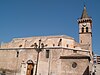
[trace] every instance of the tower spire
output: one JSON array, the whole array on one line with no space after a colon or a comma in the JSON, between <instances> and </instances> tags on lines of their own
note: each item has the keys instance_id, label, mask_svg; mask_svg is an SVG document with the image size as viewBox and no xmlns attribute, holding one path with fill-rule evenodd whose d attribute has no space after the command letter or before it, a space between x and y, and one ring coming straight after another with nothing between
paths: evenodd
<instances>
[{"instance_id":1,"label":"tower spire","mask_svg":"<svg viewBox=\"0 0 100 75\"><path fill-rule=\"evenodd\" d=\"M90 21L88 22L92 23L92 18L89 16L88 15L87 10L85 4L84 6L81 17L78 19L78 23L83 23L81 22Z\"/></svg>"},{"instance_id":2,"label":"tower spire","mask_svg":"<svg viewBox=\"0 0 100 75\"><path fill-rule=\"evenodd\" d=\"M85 4L84 7L81 17L81 19L85 18L89 18L86 8Z\"/></svg>"}]
</instances>

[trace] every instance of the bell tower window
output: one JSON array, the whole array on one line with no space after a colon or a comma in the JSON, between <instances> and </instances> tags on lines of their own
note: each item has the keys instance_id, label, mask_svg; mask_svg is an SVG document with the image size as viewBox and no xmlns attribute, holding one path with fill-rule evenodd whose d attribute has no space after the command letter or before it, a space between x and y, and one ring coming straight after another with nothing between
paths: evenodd
<instances>
[{"instance_id":1,"label":"bell tower window","mask_svg":"<svg viewBox=\"0 0 100 75\"><path fill-rule=\"evenodd\" d=\"M82 27L82 34L84 31L84 27Z\"/></svg>"},{"instance_id":2,"label":"bell tower window","mask_svg":"<svg viewBox=\"0 0 100 75\"><path fill-rule=\"evenodd\" d=\"M88 27L86 27L86 32L88 32Z\"/></svg>"}]
</instances>

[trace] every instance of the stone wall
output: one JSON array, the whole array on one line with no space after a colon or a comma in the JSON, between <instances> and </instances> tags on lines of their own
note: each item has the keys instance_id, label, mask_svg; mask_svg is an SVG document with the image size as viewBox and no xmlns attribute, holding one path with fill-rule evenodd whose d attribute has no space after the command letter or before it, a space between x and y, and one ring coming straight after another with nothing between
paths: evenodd
<instances>
[{"instance_id":1,"label":"stone wall","mask_svg":"<svg viewBox=\"0 0 100 75\"><path fill-rule=\"evenodd\" d=\"M47 45L39 54L39 58L37 74L40 75L64 75L68 74L69 75L73 75L73 73L75 73L74 75L82 75L87 67L89 63L89 60L87 59L82 58L78 59L61 59L61 56L72 56L72 55L77 57L80 56L88 56L89 58L89 51L87 50L81 49L81 47L75 47L77 46L75 42L74 39L71 38L66 36L52 36L48 37L38 37L22 38L17 38L12 40L11 42L1 45L0 52L0 70L1 72L5 71L6 73L10 72L10 75L12 72L12 75L16 74L17 75L26 75L28 63L27 63L30 59L34 65L33 68L33 75L34 75L36 69L37 53L37 52L34 47L34 43L37 43L37 46L41 38L41 42L45 44L43 45ZM76 68L72 68L73 61L77 63L77 67ZM46 54L46 50L49 50L49 56L47 59ZM68 44L70 46L65 46ZM80 72L79 74L77 73ZM81 68L81 72L80 70Z\"/></svg>"}]
</instances>

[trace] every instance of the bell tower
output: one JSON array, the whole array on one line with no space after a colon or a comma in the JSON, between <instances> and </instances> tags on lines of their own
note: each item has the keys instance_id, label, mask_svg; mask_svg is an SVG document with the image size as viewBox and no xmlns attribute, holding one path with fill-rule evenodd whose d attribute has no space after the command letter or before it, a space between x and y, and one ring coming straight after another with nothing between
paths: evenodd
<instances>
[{"instance_id":1,"label":"bell tower","mask_svg":"<svg viewBox=\"0 0 100 75\"><path fill-rule=\"evenodd\" d=\"M82 13L81 18L78 19L79 31L79 42L82 48L87 50L91 50L89 51L92 52L92 18L89 17L87 13L86 7L85 5Z\"/></svg>"}]
</instances>

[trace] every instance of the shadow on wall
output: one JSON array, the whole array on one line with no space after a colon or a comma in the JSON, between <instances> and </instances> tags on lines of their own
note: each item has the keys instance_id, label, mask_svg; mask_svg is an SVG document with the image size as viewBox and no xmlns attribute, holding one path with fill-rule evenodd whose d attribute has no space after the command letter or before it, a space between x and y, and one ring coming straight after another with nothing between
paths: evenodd
<instances>
[{"instance_id":1,"label":"shadow on wall","mask_svg":"<svg viewBox=\"0 0 100 75\"><path fill-rule=\"evenodd\" d=\"M89 75L89 66L88 66L83 74L84 75Z\"/></svg>"}]
</instances>

